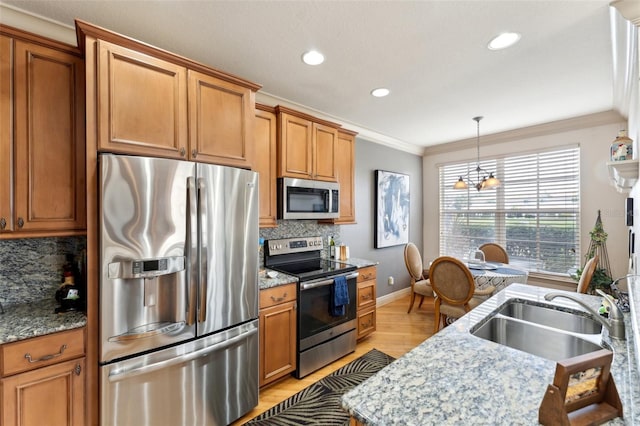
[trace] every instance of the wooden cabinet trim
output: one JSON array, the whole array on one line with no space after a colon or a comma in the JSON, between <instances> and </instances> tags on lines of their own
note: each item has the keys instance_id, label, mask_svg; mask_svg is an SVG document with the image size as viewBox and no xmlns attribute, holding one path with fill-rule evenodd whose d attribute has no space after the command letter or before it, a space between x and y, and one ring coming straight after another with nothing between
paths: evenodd
<instances>
[{"instance_id":1,"label":"wooden cabinet trim","mask_svg":"<svg viewBox=\"0 0 640 426\"><path fill-rule=\"evenodd\" d=\"M277 120L274 108L256 103L254 134L256 154L254 160L254 170L259 173L260 187L260 213L259 226L262 228L277 226L277 187L276 183L277 169Z\"/></svg>"},{"instance_id":2,"label":"wooden cabinet trim","mask_svg":"<svg viewBox=\"0 0 640 426\"><path fill-rule=\"evenodd\" d=\"M336 123L313 116L300 111L295 110L281 105L278 105L274 107L276 114L284 113L300 118L304 120L311 121L325 126L330 127L337 129L341 128L341 125Z\"/></svg>"},{"instance_id":3,"label":"wooden cabinet trim","mask_svg":"<svg viewBox=\"0 0 640 426\"><path fill-rule=\"evenodd\" d=\"M242 78L206 65L137 40L111 31L86 22L78 19L75 19L79 50L85 51L85 37L88 36L112 42L113 43L163 60L187 68L217 77L222 80L248 88L254 92L260 89L261 85L249 81Z\"/></svg>"}]
</instances>

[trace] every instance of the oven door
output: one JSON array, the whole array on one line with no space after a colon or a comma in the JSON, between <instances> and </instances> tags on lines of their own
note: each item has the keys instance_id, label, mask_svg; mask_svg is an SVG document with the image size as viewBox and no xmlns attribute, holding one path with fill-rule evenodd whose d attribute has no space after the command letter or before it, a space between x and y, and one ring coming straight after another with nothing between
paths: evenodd
<instances>
[{"instance_id":1,"label":"oven door","mask_svg":"<svg viewBox=\"0 0 640 426\"><path fill-rule=\"evenodd\" d=\"M356 293L358 272L354 272L346 276L349 296L349 303L345 308L345 314L341 316L335 316L331 315L332 299L332 290L334 281L332 277L324 278L300 283L298 303L298 322L299 350L303 351L327 340L336 335L344 332L355 327L356 311Z\"/></svg>"}]
</instances>

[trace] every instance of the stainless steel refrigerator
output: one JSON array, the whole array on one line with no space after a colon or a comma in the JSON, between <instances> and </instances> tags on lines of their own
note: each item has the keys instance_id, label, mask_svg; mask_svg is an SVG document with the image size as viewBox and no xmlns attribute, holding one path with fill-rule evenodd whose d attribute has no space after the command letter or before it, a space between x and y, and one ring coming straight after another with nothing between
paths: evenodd
<instances>
[{"instance_id":1,"label":"stainless steel refrigerator","mask_svg":"<svg viewBox=\"0 0 640 426\"><path fill-rule=\"evenodd\" d=\"M242 169L175 160L106 154L100 157L100 216L101 232L100 316L101 424L106 425L222 425L231 423L258 404L258 173Z\"/></svg>"}]
</instances>

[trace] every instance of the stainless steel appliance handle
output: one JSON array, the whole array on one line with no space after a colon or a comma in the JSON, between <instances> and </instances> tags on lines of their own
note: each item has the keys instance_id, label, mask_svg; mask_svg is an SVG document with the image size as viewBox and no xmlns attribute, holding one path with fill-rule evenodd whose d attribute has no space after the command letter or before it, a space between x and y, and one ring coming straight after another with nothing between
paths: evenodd
<instances>
[{"instance_id":1,"label":"stainless steel appliance handle","mask_svg":"<svg viewBox=\"0 0 640 426\"><path fill-rule=\"evenodd\" d=\"M198 267L197 246L198 242L197 225L197 195L195 187L194 177L187 177L187 237L186 244L188 273L186 290L187 304L187 316L186 323L190 326L195 324L197 296L198 274Z\"/></svg>"},{"instance_id":2,"label":"stainless steel appliance handle","mask_svg":"<svg viewBox=\"0 0 640 426\"><path fill-rule=\"evenodd\" d=\"M336 275L329 277L316 280L309 281L302 284L300 286L301 291L319 287L329 285L334 283L333 277L342 276L340 275ZM359 274L358 272L354 272L345 276L346 280L357 278Z\"/></svg>"},{"instance_id":3,"label":"stainless steel appliance handle","mask_svg":"<svg viewBox=\"0 0 640 426\"><path fill-rule=\"evenodd\" d=\"M208 253L207 240L204 236L204 232L202 226L207 223L206 221L207 217L206 186L203 178L198 178L198 209L200 228L199 227L200 248L199 259L200 263L199 278L199 299L198 322L204 322L206 318L208 273L208 261L207 263Z\"/></svg>"},{"instance_id":4,"label":"stainless steel appliance handle","mask_svg":"<svg viewBox=\"0 0 640 426\"><path fill-rule=\"evenodd\" d=\"M141 367L133 370L117 371L109 375L108 380L114 382L131 378L137 376L150 373L188 362L195 359L226 348L233 345L237 342L246 338L254 334L258 333L259 328L255 327L232 338L187 354Z\"/></svg>"}]
</instances>

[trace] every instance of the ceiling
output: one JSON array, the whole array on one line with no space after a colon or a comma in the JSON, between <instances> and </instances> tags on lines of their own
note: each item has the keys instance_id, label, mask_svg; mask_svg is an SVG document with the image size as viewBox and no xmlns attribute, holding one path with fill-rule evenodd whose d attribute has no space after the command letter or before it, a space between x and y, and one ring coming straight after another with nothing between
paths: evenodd
<instances>
[{"instance_id":1,"label":"ceiling","mask_svg":"<svg viewBox=\"0 0 640 426\"><path fill-rule=\"evenodd\" d=\"M482 114L481 135L500 132L613 109L613 72L608 0L530 1L520 0L352 1L234 1L148 0L144 1L0 0L5 10L17 8L72 27L75 17L195 60L262 85L258 97L293 106L300 105L351 128L417 148L475 137L477 124L471 118ZM490 38L506 30L521 33L520 42L510 48L493 52L485 48ZM314 47L327 57L322 65L311 67L300 61L303 52ZM383 99L370 96L371 89L386 86L392 93Z\"/></svg>"}]
</instances>

